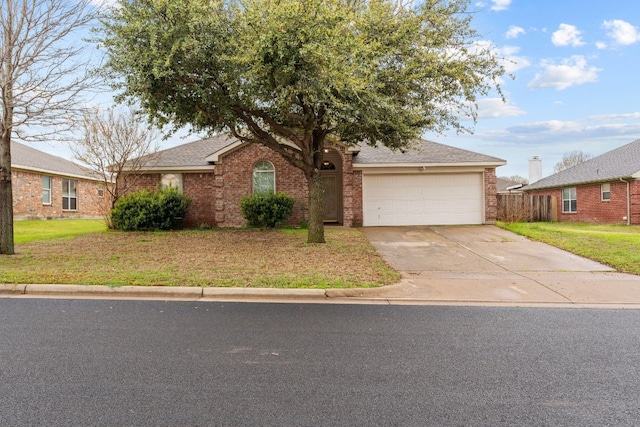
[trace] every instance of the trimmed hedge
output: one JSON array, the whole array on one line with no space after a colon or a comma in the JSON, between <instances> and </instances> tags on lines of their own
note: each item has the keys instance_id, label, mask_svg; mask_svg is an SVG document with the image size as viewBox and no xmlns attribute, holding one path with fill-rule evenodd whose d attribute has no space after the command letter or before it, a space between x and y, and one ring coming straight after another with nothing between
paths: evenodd
<instances>
[{"instance_id":1,"label":"trimmed hedge","mask_svg":"<svg viewBox=\"0 0 640 427\"><path fill-rule=\"evenodd\" d=\"M191 200L174 187L168 187L157 191L143 190L123 196L116 203L110 214L112 224L115 229L127 231L166 230L180 228Z\"/></svg>"},{"instance_id":2,"label":"trimmed hedge","mask_svg":"<svg viewBox=\"0 0 640 427\"><path fill-rule=\"evenodd\" d=\"M243 197L240 204L241 210L244 218L247 219L249 226L263 228L274 228L283 223L291 216L295 202L294 198L281 192L276 194L271 192L267 193L259 193L255 194L250 197Z\"/></svg>"}]
</instances>

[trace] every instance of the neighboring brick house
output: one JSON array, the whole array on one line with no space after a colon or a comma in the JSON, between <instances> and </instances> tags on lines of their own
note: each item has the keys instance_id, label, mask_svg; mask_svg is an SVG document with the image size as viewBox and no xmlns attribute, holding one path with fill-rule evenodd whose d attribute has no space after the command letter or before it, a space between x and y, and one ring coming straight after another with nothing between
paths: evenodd
<instances>
[{"instance_id":1,"label":"neighboring brick house","mask_svg":"<svg viewBox=\"0 0 640 427\"><path fill-rule=\"evenodd\" d=\"M420 139L413 148L403 153L393 152L385 147L374 148L366 145L349 148L338 145L326 149L321 173L325 188L325 221L351 226L455 224L471 224L494 223L497 213L495 168L507 163L500 159ZM182 145L156 153L153 161L136 180L136 189L153 188L171 184L181 189L192 201L185 220L187 226L205 225L227 227L236 227L246 225L239 206L240 200L256 191L284 192L297 200L290 223L296 224L307 220L307 183L302 171L292 166L277 153L262 145L244 143L222 135Z\"/></svg>"},{"instance_id":2,"label":"neighboring brick house","mask_svg":"<svg viewBox=\"0 0 640 427\"><path fill-rule=\"evenodd\" d=\"M557 219L562 222L578 222L640 224L640 139L631 143L586 161L580 164L535 182L523 188L527 194L542 195L550 195L557 199Z\"/></svg>"},{"instance_id":3,"label":"neighboring brick house","mask_svg":"<svg viewBox=\"0 0 640 427\"><path fill-rule=\"evenodd\" d=\"M51 155L19 143L11 141L13 212L15 219L90 218L98 218L102 217L108 204L108 197L105 193L102 181L94 176L86 169L72 162L57 156Z\"/></svg>"}]
</instances>

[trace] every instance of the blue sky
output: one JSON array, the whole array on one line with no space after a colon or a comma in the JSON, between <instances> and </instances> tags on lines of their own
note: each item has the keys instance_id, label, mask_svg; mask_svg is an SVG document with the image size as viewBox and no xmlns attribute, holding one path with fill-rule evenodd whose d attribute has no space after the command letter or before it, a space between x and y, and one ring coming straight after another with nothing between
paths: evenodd
<instances>
[{"instance_id":1,"label":"blue sky","mask_svg":"<svg viewBox=\"0 0 640 427\"><path fill-rule=\"evenodd\" d=\"M508 165L498 168L498 176L520 175L528 178L528 158L540 156L543 167L543 176L549 175L564 153L576 150L595 156L640 138L640 7L632 0L583 0L579 2L566 0L472 0L470 7L474 15L473 25L485 40L493 44L513 79L504 76L502 87L507 103L502 103L496 94L478 101L480 115L473 134L457 135L452 131L443 135L425 134L426 139L506 159ZM70 159L69 151L59 146L39 143L32 146ZM197 139L192 136L186 139L175 137L163 143L164 148Z\"/></svg>"},{"instance_id":2,"label":"blue sky","mask_svg":"<svg viewBox=\"0 0 640 427\"><path fill-rule=\"evenodd\" d=\"M472 135L425 135L427 139L507 159L507 165L498 169L498 176L520 175L528 178L528 158L540 156L543 167L543 177L552 174L554 165L561 160L564 153L576 150L595 156L640 138L640 8L637 3L627 0L583 0L579 2L564 0L486 0L472 4L475 11L473 25L485 39L493 43L505 60L505 67L516 79L505 78L501 85L507 102L503 103L496 98L479 99L479 118Z\"/></svg>"}]
</instances>

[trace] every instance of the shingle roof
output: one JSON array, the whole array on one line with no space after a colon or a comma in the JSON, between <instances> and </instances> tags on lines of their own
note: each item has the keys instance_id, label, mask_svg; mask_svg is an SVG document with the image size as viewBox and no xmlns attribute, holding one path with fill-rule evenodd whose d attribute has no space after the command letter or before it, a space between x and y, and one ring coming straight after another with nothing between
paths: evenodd
<instances>
[{"instance_id":1,"label":"shingle roof","mask_svg":"<svg viewBox=\"0 0 640 427\"><path fill-rule=\"evenodd\" d=\"M11 140L11 160L12 168L29 170L48 173L56 175L70 176L95 180L97 178L92 175L91 171L83 167L63 158L49 154L17 142Z\"/></svg>"},{"instance_id":2,"label":"shingle roof","mask_svg":"<svg viewBox=\"0 0 640 427\"><path fill-rule=\"evenodd\" d=\"M497 190L499 192L504 192L509 191L510 187L512 190L515 189L520 190L523 186L522 184L517 182L506 179L500 178L498 176L496 184Z\"/></svg>"},{"instance_id":3,"label":"shingle roof","mask_svg":"<svg viewBox=\"0 0 640 427\"><path fill-rule=\"evenodd\" d=\"M633 142L593 158L582 163L542 179L523 188L525 191L537 189L559 187L571 185L613 181L621 179L628 179L640 172L640 139Z\"/></svg>"},{"instance_id":4,"label":"shingle roof","mask_svg":"<svg viewBox=\"0 0 640 427\"><path fill-rule=\"evenodd\" d=\"M191 168L196 168L205 166L210 167L210 163L206 160L209 155L221 150L227 146L234 143L236 140L224 135L220 135L184 144L171 148L160 151L147 157L152 158L146 166L156 169L169 168L167 169L183 168L187 170Z\"/></svg>"},{"instance_id":5,"label":"shingle roof","mask_svg":"<svg viewBox=\"0 0 640 427\"><path fill-rule=\"evenodd\" d=\"M391 150L385 146L374 147L364 144L360 147L360 151L354 158L354 166L359 165L423 164L491 164L502 165L507 164L505 160L466 150L457 148L427 140L417 140L410 149L404 152Z\"/></svg>"},{"instance_id":6,"label":"shingle roof","mask_svg":"<svg viewBox=\"0 0 640 427\"><path fill-rule=\"evenodd\" d=\"M417 140L411 149L404 152L393 151L383 146L373 147L363 144L359 149L359 153L354 156L354 165L386 166L410 164L414 165L443 164L451 165L468 164L483 164L502 165L507 163L501 159L425 140ZM223 135L213 137L181 145L158 152L147 165L146 169L182 169L187 170L207 166L211 166L206 159L237 142L236 139Z\"/></svg>"}]
</instances>

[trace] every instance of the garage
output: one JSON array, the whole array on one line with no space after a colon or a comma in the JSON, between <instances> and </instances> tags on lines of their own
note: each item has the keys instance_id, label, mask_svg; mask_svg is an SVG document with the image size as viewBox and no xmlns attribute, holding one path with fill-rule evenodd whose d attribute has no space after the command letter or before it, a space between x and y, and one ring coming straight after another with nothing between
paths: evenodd
<instances>
[{"instance_id":1,"label":"garage","mask_svg":"<svg viewBox=\"0 0 640 427\"><path fill-rule=\"evenodd\" d=\"M362 188L363 196L363 226L435 225L483 224L483 173L473 173L421 174L363 174Z\"/></svg>"}]
</instances>

